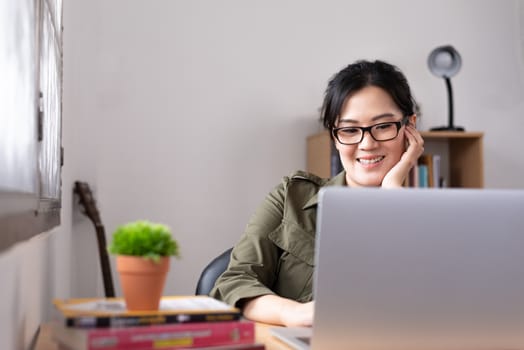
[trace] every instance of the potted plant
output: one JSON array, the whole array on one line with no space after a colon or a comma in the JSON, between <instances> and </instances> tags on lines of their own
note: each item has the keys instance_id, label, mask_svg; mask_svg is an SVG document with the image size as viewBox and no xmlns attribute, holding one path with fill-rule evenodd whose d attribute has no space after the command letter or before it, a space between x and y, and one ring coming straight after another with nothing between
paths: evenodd
<instances>
[{"instance_id":1,"label":"potted plant","mask_svg":"<svg viewBox=\"0 0 524 350\"><path fill-rule=\"evenodd\" d=\"M179 249L177 241L172 237L170 229L166 225L142 220L128 223L117 228L113 234L112 240L108 247L110 253L116 255L116 264L119 275L127 310L157 310L162 295L171 256L179 257Z\"/></svg>"}]
</instances>

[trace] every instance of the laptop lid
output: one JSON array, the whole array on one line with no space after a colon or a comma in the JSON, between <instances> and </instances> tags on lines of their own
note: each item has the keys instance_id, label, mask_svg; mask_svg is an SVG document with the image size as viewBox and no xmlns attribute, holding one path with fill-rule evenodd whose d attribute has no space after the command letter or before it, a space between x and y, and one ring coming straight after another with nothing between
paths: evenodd
<instances>
[{"instance_id":1,"label":"laptop lid","mask_svg":"<svg viewBox=\"0 0 524 350\"><path fill-rule=\"evenodd\" d=\"M338 187L329 187L320 192L317 231L315 286L315 313L312 344L312 349L403 349L509 349L524 348L524 190L420 189L385 190L381 189L353 189Z\"/></svg>"}]
</instances>

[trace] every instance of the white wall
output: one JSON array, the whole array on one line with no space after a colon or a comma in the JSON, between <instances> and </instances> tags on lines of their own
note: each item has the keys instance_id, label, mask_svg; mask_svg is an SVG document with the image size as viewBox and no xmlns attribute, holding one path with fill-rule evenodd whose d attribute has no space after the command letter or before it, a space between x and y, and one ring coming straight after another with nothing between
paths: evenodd
<instances>
[{"instance_id":1,"label":"white wall","mask_svg":"<svg viewBox=\"0 0 524 350\"><path fill-rule=\"evenodd\" d=\"M447 123L447 103L444 81L431 75L426 64L427 56L435 46L453 44L463 56L463 70L453 79L456 109L455 122L468 130L485 132L486 187L524 187L524 163L516 159L515 150L522 148L524 79L518 31L517 3L510 1L446 1L442 2L374 1L359 3L338 0L322 1L160 1L122 1L100 2L91 35L97 39L75 44L81 57L71 71L85 75L73 84L80 94L89 95L90 105L70 106L71 115L86 114L97 128L95 165L100 204L108 232L121 223L139 218L163 221L170 225L182 245L183 259L173 263L167 293L192 293L199 271L208 259L235 242L255 207L282 176L305 166L305 137L318 130L317 113L328 77L357 58L381 58L396 63L407 75L424 112L421 124L423 129ZM76 18L72 8L70 27L89 20L83 13Z\"/></svg>"},{"instance_id":2,"label":"white wall","mask_svg":"<svg viewBox=\"0 0 524 350\"><path fill-rule=\"evenodd\" d=\"M108 235L121 223L141 217L170 224L182 247L183 259L173 262L165 294L193 294L198 274L208 260L237 241L249 217L266 193L286 174L305 167L305 137L319 130L317 118L325 85L332 74L358 58L382 58L398 65L405 73L423 110L422 129L447 123L447 106L444 82L430 74L425 63L429 52L438 45L453 44L463 56L463 69L452 81L455 94L455 123L471 131L485 131L485 187L524 188L524 163L519 153L524 145L520 132L524 127L523 1L385 1L352 2L344 0L305 1L175 0L64 1L64 144L65 148L63 225L47 238L52 243L27 242L0 256L0 270L12 279L0 305L2 317L0 331L8 346L24 338L19 321L11 324L9 315L30 314L28 299L44 310L50 297L103 295L93 228L80 213L71 195L73 180L86 180L94 187ZM33 293L15 295L21 287L16 275L42 248L44 276L55 276L52 283L37 278L35 282L23 282ZM39 270L25 272L31 278L40 275ZM45 310L36 319L45 318Z\"/></svg>"}]
</instances>

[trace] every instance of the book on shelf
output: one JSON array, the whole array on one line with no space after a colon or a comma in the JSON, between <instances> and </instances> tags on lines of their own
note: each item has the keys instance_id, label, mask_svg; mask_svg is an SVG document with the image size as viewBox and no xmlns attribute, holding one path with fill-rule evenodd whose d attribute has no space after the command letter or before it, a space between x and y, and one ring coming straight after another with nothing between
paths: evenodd
<instances>
[{"instance_id":1,"label":"book on shelf","mask_svg":"<svg viewBox=\"0 0 524 350\"><path fill-rule=\"evenodd\" d=\"M231 350L236 345L251 345L255 343L255 322L240 319L239 321L209 322L173 324L132 327L102 328L94 328L88 329L67 327L63 324L56 322L51 324L51 335L53 340L63 349L88 350L115 350L124 349L135 350L158 349L182 349L217 348L224 345Z\"/></svg>"},{"instance_id":2,"label":"book on shelf","mask_svg":"<svg viewBox=\"0 0 524 350\"><path fill-rule=\"evenodd\" d=\"M242 315L240 310L223 302L207 296L175 296L169 297L165 296L161 298L159 309L148 311L127 311L123 298L89 298L67 299L57 299L53 301L56 310L54 319L62 322L65 326L85 328L144 326L159 324L236 321L240 319Z\"/></svg>"},{"instance_id":3,"label":"book on shelf","mask_svg":"<svg viewBox=\"0 0 524 350\"><path fill-rule=\"evenodd\" d=\"M436 154L433 154L432 158L433 170L433 182L434 186L432 187L443 187L442 181L441 170L441 159L440 155Z\"/></svg>"},{"instance_id":4,"label":"book on shelf","mask_svg":"<svg viewBox=\"0 0 524 350\"><path fill-rule=\"evenodd\" d=\"M428 178L428 166L424 164L420 164L419 166L418 164L418 171L419 179L418 184L420 188L425 188L429 187Z\"/></svg>"},{"instance_id":5,"label":"book on shelf","mask_svg":"<svg viewBox=\"0 0 524 350\"><path fill-rule=\"evenodd\" d=\"M412 169L411 176L411 186L414 187L419 187L419 170L418 166L414 166Z\"/></svg>"},{"instance_id":6,"label":"book on shelf","mask_svg":"<svg viewBox=\"0 0 524 350\"><path fill-rule=\"evenodd\" d=\"M420 177L420 187L434 187L433 178L434 169L433 168L433 155L431 154L422 154L418 160L419 168L426 168L421 172Z\"/></svg>"},{"instance_id":7,"label":"book on shelf","mask_svg":"<svg viewBox=\"0 0 524 350\"><path fill-rule=\"evenodd\" d=\"M436 188L443 187L443 179L441 175L441 156L437 154L424 154L419 157L416 167L415 165L411 170L406 181L406 186L420 188Z\"/></svg>"}]
</instances>

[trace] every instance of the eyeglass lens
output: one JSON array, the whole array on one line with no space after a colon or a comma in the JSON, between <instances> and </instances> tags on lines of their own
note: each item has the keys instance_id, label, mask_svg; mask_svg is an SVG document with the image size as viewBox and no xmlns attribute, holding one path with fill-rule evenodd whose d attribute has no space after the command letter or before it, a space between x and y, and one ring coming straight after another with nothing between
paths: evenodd
<instances>
[{"instance_id":1,"label":"eyeglass lens","mask_svg":"<svg viewBox=\"0 0 524 350\"><path fill-rule=\"evenodd\" d=\"M349 127L345 128L341 128L337 130L337 138L341 143L348 144L353 144L361 142L363 138L364 129L366 129L370 132L372 137L377 141L385 141L393 139L397 136L400 128L400 123L392 122L382 123L373 126L369 128Z\"/></svg>"}]
</instances>

